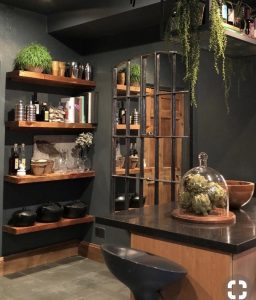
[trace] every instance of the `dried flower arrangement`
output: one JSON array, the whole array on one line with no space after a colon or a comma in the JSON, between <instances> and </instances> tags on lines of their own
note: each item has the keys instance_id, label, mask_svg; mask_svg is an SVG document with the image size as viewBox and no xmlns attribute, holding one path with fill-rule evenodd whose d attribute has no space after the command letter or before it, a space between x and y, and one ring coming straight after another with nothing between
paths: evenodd
<instances>
[{"instance_id":1,"label":"dried flower arrangement","mask_svg":"<svg viewBox=\"0 0 256 300\"><path fill-rule=\"evenodd\" d=\"M79 135L76 139L75 141L76 145L80 148L84 148L83 149L91 147L93 143L93 134L89 132L88 133L84 133L84 132L80 134Z\"/></svg>"}]
</instances>

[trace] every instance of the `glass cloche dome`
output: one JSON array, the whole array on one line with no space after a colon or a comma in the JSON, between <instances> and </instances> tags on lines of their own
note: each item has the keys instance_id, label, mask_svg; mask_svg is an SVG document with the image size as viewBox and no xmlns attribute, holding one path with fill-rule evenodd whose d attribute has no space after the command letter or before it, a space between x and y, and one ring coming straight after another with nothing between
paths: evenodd
<instances>
[{"instance_id":1,"label":"glass cloche dome","mask_svg":"<svg viewBox=\"0 0 256 300\"><path fill-rule=\"evenodd\" d=\"M228 188L225 180L223 176L215 170L207 166L208 155L202 151L198 156L199 160L199 166L192 169L187 172L183 177L181 182L179 195L178 198L178 208L180 213L185 214L199 216L227 216L229 213L229 205Z\"/></svg>"}]
</instances>

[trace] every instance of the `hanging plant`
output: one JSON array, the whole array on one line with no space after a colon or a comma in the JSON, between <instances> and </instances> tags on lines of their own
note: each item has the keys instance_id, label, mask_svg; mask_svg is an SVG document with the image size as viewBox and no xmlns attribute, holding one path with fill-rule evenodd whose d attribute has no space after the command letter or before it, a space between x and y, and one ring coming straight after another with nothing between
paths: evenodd
<instances>
[{"instance_id":1,"label":"hanging plant","mask_svg":"<svg viewBox=\"0 0 256 300\"><path fill-rule=\"evenodd\" d=\"M200 34L199 27L202 22L202 10L203 4L198 0L178 0L176 3L175 9L172 13L167 28L167 37L173 36L173 32L177 32L181 43L185 66L185 79L190 83L191 99L191 105L197 106L196 94L195 91L199 73L200 53ZM209 15L210 26L209 49L213 51L214 59L214 67L218 75L220 65L222 72L221 72L225 90L225 100L228 109L227 101L229 89L229 82L226 81L227 77L225 65L225 52L227 43L227 39L225 33L218 0L212 0L211 3Z\"/></svg>"},{"instance_id":2,"label":"hanging plant","mask_svg":"<svg viewBox=\"0 0 256 300\"><path fill-rule=\"evenodd\" d=\"M200 16L201 6L198 0L180 0L176 2L176 6L168 23L167 33L169 38L175 30L177 31L181 44L184 58L185 66L185 80L189 82L190 86L191 96L191 101L192 105L196 106L197 105L195 93L196 84L198 79L199 66L200 54L200 48L199 44L200 38L198 28L201 22Z\"/></svg>"},{"instance_id":3,"label":"hanging plant","mask_svg":"<svg viewBox=\"0 0 256 300\"><path fill-rule=\"evenodd\" d=\"M217 74L219 74L219 64L221 64L222 68L222 75L224 82L225 80L225 53L227 42L227 38L225 34L224 28L222 23L222 19L220 11L220 7L218 3L218 0L212 0L211 4L210 15L209 13L210 27L209 48L209 50L212 50L214 55L214 66Z\"/></svg>"}]
</instances>

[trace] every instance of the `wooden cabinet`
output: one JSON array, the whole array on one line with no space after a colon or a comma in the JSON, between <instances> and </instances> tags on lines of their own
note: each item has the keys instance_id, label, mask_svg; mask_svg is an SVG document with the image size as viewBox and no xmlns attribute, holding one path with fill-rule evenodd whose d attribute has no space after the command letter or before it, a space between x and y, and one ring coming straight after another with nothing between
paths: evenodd
<instances>
[{"instance_id":1,"label":"wooden cabinet","mask_svg":"<svg viewBox=\"0 0 256 300\"><path fill-rule=\"evenodd\" d=\"M170 201L175 200L183 166L184 144L184 140L189 140L189 130L185 136L185 121L189 121L185 112L188 110L188 91L182 86L177 87L175 81L176 76L180 84L184 84L182 80L182 74L175 74L183 69L175 70L174 64L177 60L177 53L173 52L163 52L140 57L141 76L142 81L139 87L135 87L129 84L129 79L126 85L119 85L115 82L118 68L118 66L114 71L113 93L112 146L113 208L115 207L114 199L120 195L126 195L126 204L124 208L129 208L130 199L134 193L140 194L140 199L144 197L146 205L153 205ZM132 144L136 144L136 148L138 152L138 162L135 168L132 168L130 152L129 150ZM122 102L125 103L126 115L126 124L119 124L120 120L117 116L118 108ZM139 124L132 124L133 120L132 113L135 107L140 113L140 120ZM125 158L121 168L116 161L116 156L120 149L115 147L121 145L121 156ZM127 70L134 62L129 60L126 64ZM153 84L148 82L153 79Z\"/></svg>"},{"instance_id":2,"label":"wooden cabinet","mask_svg":"<svg viewBox=\"0 0 256 300\"><path fill-rule=\"evenodd\" d=\"M224 300L228 299L228 291L231 291L227 285L230 280L244 280L248 283L246 291L247 297L243 299L254 300L256 291L255 281L256 249L252 248L241 253L235 254L206 249L165 240L133 233L131 237L131 247L151 253L171 260L181 265L187 270L187 274L182 284L181 292L174 299L183 300ZM168 286L161 294L164 300L171 299L173 296ZM242 296L243 289L238 290L234 289L233 294L234 298L239 295Z\"/></svg>"}]
</instances>

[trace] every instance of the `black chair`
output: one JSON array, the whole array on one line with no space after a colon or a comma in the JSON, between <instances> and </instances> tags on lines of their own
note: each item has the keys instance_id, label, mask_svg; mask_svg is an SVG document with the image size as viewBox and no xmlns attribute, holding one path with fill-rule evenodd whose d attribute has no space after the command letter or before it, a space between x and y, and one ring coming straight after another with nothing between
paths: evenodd
<instances>
[{"instance_id":1,"label":"black chair","mask_svg":"<svg viewBox=\"0 0 256 300\"><path fill-rule=\"evenodd\" d=\"M183 267L175 263L164 258L141 251L130 248L104 244L101 247L105 262L112 274L116 277L131 290L136 300L159 300L160 296L160 290L161 290L168 285L174 282L178 282L185 277L187 272Z\"/></svg>"}]
</instances>

